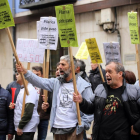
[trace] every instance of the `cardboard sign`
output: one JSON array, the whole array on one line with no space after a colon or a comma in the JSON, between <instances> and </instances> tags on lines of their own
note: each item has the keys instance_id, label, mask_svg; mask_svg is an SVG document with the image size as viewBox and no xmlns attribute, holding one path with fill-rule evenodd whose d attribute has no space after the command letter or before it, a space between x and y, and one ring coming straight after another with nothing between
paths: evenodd
<instances>
[{"instance_id":1,"label":"cardboard sign","mask_svg":"<svg viewBox=\"0 0 140 140\"><path fill-rule=\"evenodd\" d=\"M91 58L92 63L102 63L102 60L99 49L98 48L98 44L97 46L96 39L94 38L90 38L92 39L87 39L85 40L86 42L87 47L89 52L89 54Z\"/></svg>"},{"instance_id":2,"label":"cardboard sign","mask_svg":"<svg viewBox=\"0 0 140 140\"><path fill-rule=\"evenodd\" d=\"M139 44L139 37L138 24L137 16L137 12L128 12L128 13L129 27L131 39L131 43L134 44Z\"/></svg>"},{"instance_id":3,"label":"cardboard sign","mask_svg":"<svg viewBox=\"0 0 140 140\"><path fill-rule=\"evenodd\" d=\"M15 26L15 25L12 15L9 5L8 0L0 0L0 29L6 28L11 26Z\"/></svg>"},{"instance_id":4,"label":"cardboard sign","mask_svg":"<svg viewBox=\"0 0 140 140\"><path fill-rule=\"evenodd\" d=\"M117 62L122 63L121 60L120 51L120 47L118 42L112 42L110 43L103 43L105 56L106 62L107 63L111 61L113 61Z\"/></svg>"},{"instance_id":5,"label":"cardboard sign","mask_svg":"<svg viewBox=\"0 0 140 140\"><path fill-rule=\"evenodd\" d=\"M59 32L60 41L61 45L61 47L78 47L77 34L76 32L75 21L73 6L72 4L68 4L70 5L56 6L55 7L55 8L57 20Z\"/></svg>"},{"instance_id":6,"label":"cardboard sign","mask_svg":"<svg viewBox=\"0 0 140 140\"><path fill-rule=\"evenodd\" d=\"M57 49L58 37L58 32L57 21L55 17L41 17L40 20L39 35L39 47L46 49L52 50L56 50Z\"/></svg>"},{"instance_id":7,"label":"cardboard sign","mask_svg":"<svg viewBox=\"0 0 140 140\"><path fill-rule=\"evenodd\" d=\"M83 42L80 47L75 57L78 59L87 59L89 55L89 53L87 47L86 42Z\"/></svg>"},{"instance_id":8,"label":"cardboard sign","mask_svg":"<svg viewBox=\"0 0 140 140\"><path fill-rule=\"evenodd\" d=\"M39 63L43 63L44 53L45 53L45 49L39 48L38 45L38 39L18 39L17 41L17 45L16 49L18 57L19 57L19 61L24 62L28 62Z\"/></svg>"}]
</instances>

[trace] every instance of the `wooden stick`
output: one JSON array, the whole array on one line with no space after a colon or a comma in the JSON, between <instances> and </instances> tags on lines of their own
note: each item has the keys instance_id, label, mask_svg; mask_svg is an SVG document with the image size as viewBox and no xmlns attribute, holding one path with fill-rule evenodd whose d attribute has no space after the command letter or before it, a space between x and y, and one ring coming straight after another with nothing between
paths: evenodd
<instances>
[{"instance_id":1,"label":"wooden stick","mask_svg":"<svg viewBox=\"0 0 140 140\"><path fill-rule=\"evenodd\" d=\"M105 82L103 74L101 69L100 64L98 64L98 68L102 79L103 83Z\"/></svg>"},{"instance_id":2,"label":"wooden stick","mask_svg":"<svg viewBox=\"0 0 140 140\"><path fill-rule=\"evenodd\" d=\"M25 107L26 94L26 91L24 89L24 94L23 98L22 109L21 118L22 118L24 113ZM28 62L27 66L27 70L30 70L30 62ZM24 82L26 83L26 88L28 84L28 81Z\"/></svg>"},{"instance_id":3,"label":"wooden stick","mask_svg":"<svg viewBox=\"0 0 140 140\"><path fill-rule=\"evenodd\" d=\"M19 60L17 55L15 47L13 42L9 28L5 28L6 31L8 35L12 48L14 55L16 59L17 64L19 64ZM28 89L27 89L24 76L23 77L23 73L20 73L23 83L23 84L25 88L26 94L29 95Z\"/></svg>"},{"instance_id":4,"label":"wooden stick","mask_svg":"<svg viewBox=\"0 0 140 140\"><path fill-rule=\"evenodd\" d=\"M69 48L70 58L71 63L72 73L73 83L74 91L77 95L76 79L75 76L75 72L73 58L72 51L71 47L67 47ZM77 114L78 120L78 124L81 125L81 120L80 113L79 104L80 103L76 102Z\"/></svg>"},{"instance_id":5,"label":"wooden stick","mask_svg":"<svg viewBox=\"0 0 140 140\"><path fill-rule=\"evenodd\" d=\"M135 44L136 54L137 67L138 73L139 83L139 87L140 85L140 66L139 55L138 44Z\"/></svg>"}]
</instances>

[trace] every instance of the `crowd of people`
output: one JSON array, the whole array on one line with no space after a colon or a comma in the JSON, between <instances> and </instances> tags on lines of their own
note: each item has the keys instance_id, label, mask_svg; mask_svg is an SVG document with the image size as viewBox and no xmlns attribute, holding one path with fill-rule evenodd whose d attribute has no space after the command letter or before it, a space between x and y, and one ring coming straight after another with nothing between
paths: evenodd
<instances>
[{"instance_id":1,"label":"crowd of people","mask_svg":"<svg viewBox=\"0 0 140 140\"><path fill-rule=\"evenodd\" d=\"M54 140L85 140L89 139L96 140L140 140L139 134L140 132L140 94L139 81L136 82L136 78L134 73L130 71L125 71L124 66L117 62L110 62L106 64L105 71L100 65L105 81L103 83L99 69L99 65L91 63L91 69L88 76L86 72L86 66L84 62L73 57L76 79L77 93L74 92L71 64L69 54L61 57L59 62L56 65L56 72L55 74L56 78L43 78L43 72L42 67L38 66L32 67L32 71L25 69L21 63L16 65L17 72L15 81L7 85L6 90L0 86L0 111L1 109L0 118L0 140L6 140L6 135L8 135L8 140L12 140L14 135L16 140L33 140L35 132L38 130L37 140L45 140L47 136L48 126L50 122L50 130L53 134ZM24 87L20 73L23 73L25 78L28 82L27 87L30 95L26 95L24 113L23 110ZM76 102L79 102L80 109L81 125L78 124ZM93 127L91 138L87 138L86 131L91 127ZM48 90L48 95L47 102L44 101L45 96L43 94L43 90ZM16 89L14 98L12 103L12 93L13 89ZM90 125L92 121L94 121L93 126Z\"/></svg>"}]
</instances>

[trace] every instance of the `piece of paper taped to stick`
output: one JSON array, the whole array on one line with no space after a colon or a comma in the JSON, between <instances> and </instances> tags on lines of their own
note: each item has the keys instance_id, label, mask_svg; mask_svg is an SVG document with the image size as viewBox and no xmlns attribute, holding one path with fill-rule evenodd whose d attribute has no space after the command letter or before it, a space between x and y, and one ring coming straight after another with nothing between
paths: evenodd
<instances>
[{"instance_id":1,"label":"piece of paper taped to stick","mask_svg":"<svg viewBox=\"0 0 140 140\"><path fill-rule=\"evenodd\" d=\"M84 40L86 41L86 43L89 53L92 63L99 63L97 64L102 63L103 63L102 60L100 52L98 48L98 46L96 42L96 39L94 38L90 38L92 39L88 39Z\"/></svg>"},{"instance_id":2,"label":"piece of paper taped to stick","mask_svg":"<svg viewBox=\"0 0 140 140\"><path fill-rule=\"evenodd\" d=\"M86 42L82 42L82 43L75 57L78 59L88 59L89 53L87 47Z\"/></svg>"},{"instance_id":3,"label":"piece of paper taped to stick","mask_svg":"<svg viewBox=\"0 0 140 140\"><path fill-rule=\"evenodd\" d=\"M105 42L107 43L103 43L104 50L106 62L107 63L111 61L113 61L117 62L122 63L121 58L120 51L120 47L119 42L109 42L111 43Z\"/></svg>"},{"instance_id":4,"label":"piece of paper taped to stick","mask_svg":"<svg viewBox=\"0 0 140 140\"><path fill-rule=\"evenodd\" d=\"M44 57L45 49L39 48L38 43L38 39L23 39L19 38L17 41L17 45L16 49L19 60L19 61L24 62L40 63L44 63L43 62Z\"/></svg>"},{"instance_id":5,"label":"piece of paper taped to stick","mask_svg":"<svg viewBox=\"0 0 140 140\"><path fill-rule=\"evenodd\" d=\"M128 16L129 26L130 33L131 41L132 44L139 44L139 34L138 25L137 12L128 12Z\"/></svg>"},{"instance_id":6,"label":"piece of paper taped to stick","mask_svg":"<svg viewBox=\"0 0 140 140\"><path fill-rule=\"evenodd\" d=\"M61 47L78 47L77 32L76 33L75 18L74 14L73 5L71 4L67 5L57 6L55 6L56 15L57 19L59 34L60 39Z\"/></svg>"},{"instance_id":7,"label":"piece of paper taped to stick","mask_svg":"<svg viewBox=\"0 0 140 140\"><path fill-rule=\"evenodd\" d=\"M15 26L15 25L11 11L8 0L0 0L0 29L7 28L8 27Z\"/></svg>"},{"instance_id":8,"label":"piece of paper taped to stick","mask_svg":"<svg viewBox=\"0 0 140 140\"><path fill-rule=\"evenodd\" d=\"M58 28L57 21L56 17L42 17L40 18L39 29L39 47L42 48L51 50L55 50L57 49L58 39Z\"/></svg>"}]
</instances>

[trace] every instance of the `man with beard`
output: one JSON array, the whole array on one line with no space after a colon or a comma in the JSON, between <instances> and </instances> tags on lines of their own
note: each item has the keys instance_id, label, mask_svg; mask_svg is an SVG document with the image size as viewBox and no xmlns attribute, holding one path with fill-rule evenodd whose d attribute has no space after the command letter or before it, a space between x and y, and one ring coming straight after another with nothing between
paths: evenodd
<instances>
[{"instance_id":1,"label":"man with beard","mask_svg":"<svg viewBox=\"0 0 140 140\"><path fill-rule=\"evenodd\" d=\"M52 107L51 109L50 126L51 132L55 133L54 134L55 140L82 140L83 138L83 133L82 133L84 129L89 129L91 121L93 120L93 115L86 115L81 112L80 111L82 125L78 125L78 123L76 105L73 101L73 93L74 91L72 79L72 72L70 62L70 58L67 54L66 56L62 56L60 59L59 66L60 77L58 78L52 78L48 79L39 77L35 75L31 72L26 70L22 65L17 65L17 68L18 72L23 72L24 75L27 80L34 85L40 88L48 90L48 91L53 93ZM92 90L90 84L88 83L83 79L79 76L76 77L77 85L77 90L82 94L83 98L84 98L89 101L91 96L93 95ZM74 59L74 63L75 69L77 66L77 62L75 58Z\"/></svg>"},{"instance_id":2,"label":"man with beard","mask_svg":"<svg viewBox=\"0 0 140 140\"><path fill-rule=\"evenodd\" d=\"M80 95L80 92L77 96L74 92L73 100L80 103L80 110L86 114L90 114L94 113L94 118L93 135L92 139L95 140L130 140L132 134L133 135L139 135L140 131L140 88L136 86L132 85L126 83L124 77L124 72L125 72L124 68L120 63L114 62L109 62L106 66L106 74L107 86L105 83L100 85L95 89L95 93L92 98L92 102L89 102Z\"/></svg>"}]
</instances>

